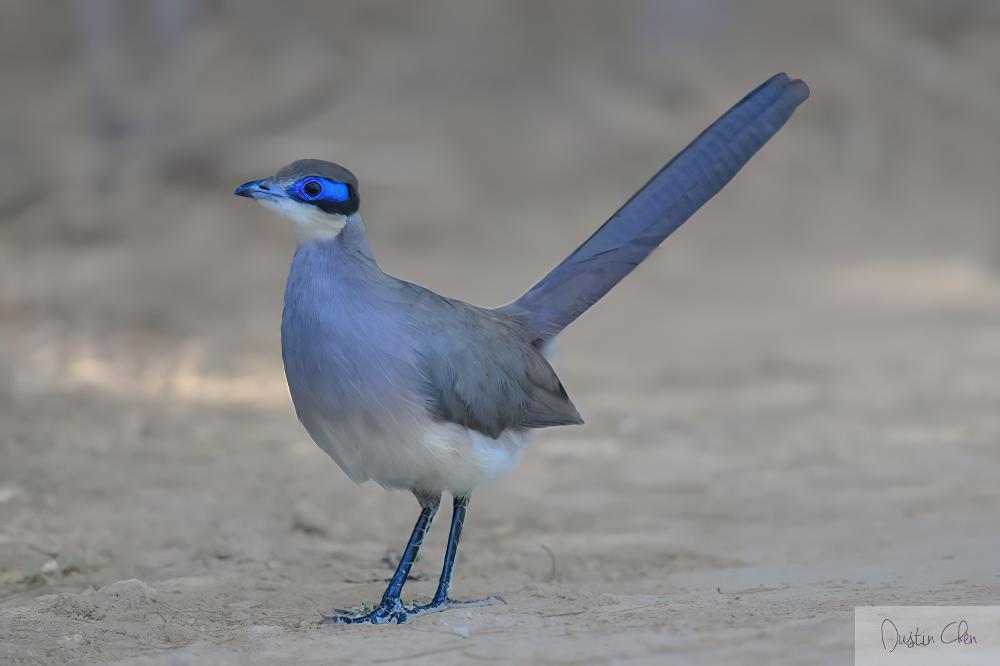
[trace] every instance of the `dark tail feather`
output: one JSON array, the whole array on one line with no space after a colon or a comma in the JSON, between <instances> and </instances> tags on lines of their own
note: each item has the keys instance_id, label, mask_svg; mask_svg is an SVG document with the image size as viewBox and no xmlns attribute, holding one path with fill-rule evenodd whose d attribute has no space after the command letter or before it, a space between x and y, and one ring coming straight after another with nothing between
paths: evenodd
<instances>
[{"instance_id":1,"label":"dark tail feather","mask_svg":"<svg viewBox=\"0 0 1000 666\"><path fill-rule=\"evenodd\" d=\"M775 76L750 93L706 130L662 169L583 244L516 301L502 307L501 311L527 319L529 329L538 346L554 336L584 312L638 265L668 236L725 186L740 169L785 123L810 93L807 85L782 73Z\"/></svg>"}]
</instances>

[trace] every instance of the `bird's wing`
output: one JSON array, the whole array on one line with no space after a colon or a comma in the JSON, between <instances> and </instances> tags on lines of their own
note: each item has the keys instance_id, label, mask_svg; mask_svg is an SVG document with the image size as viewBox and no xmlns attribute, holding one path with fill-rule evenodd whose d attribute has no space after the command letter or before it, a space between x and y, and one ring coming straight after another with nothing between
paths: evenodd
<instances>
[{"instance_id":1,"label":"bird's wing","mask_svg":"<svg viewBox=\"0 0 1000 666\"><path fill-rule=\"evenodd\" d=\"M440 299L447 305L437 308L433 330L424 339L421 351L426 395L432 417L467 427L495 439L509 428L539 428L562 425L581 424L582 420L555 373L539 350L532 346L515 322L494 312L449 299Z\"/></svg>"},{"instance_id":2,"label":"bird's wing","mask_svg":"<svg viewBox=\"0 0 1000 666\"><path fill-rule=\"evenodd\" d=\"M809 94L809 88L801 81L780 73L752 91L675 157L583 244L516 301L502 307L498 311L524 320L535 345L541 346L584 312L638 265L669 235L726 185L747 161L780 129Z\"/></svg>"}]
</instances>

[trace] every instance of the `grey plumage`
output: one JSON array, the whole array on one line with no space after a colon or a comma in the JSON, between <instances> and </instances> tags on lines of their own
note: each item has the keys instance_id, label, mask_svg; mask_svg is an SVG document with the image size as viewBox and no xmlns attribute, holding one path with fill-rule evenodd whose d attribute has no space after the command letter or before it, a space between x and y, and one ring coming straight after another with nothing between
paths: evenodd
<instances>
[{"instance_id":1,"label":"grey plumage","mask_svg":"<svg viewBox=\"0 0 1000 666\"><path fill-rule=\"evenodd\" d=\"M495 441L507 432L582 422L555 373L516 317L448 298L381 272L370 252L359 220L350 218L337 238L322 244L303 244L296 252L288 280L282 335L286 373L297 413L312 435L356 481L374 478L387 487L403 487L422 492L468 492L472 485L490 476L489 471L433 474L415 472L420 465L409 464L402 471L364 444L394 438L411 452L428 449L430 458L441 439L457 436L444 425L458 426ZM440 452L460 469L470 463L469 444L450 443L451 451ZM442 476L456 476L457 485L434 486ZM407 482L397 477L401 471L415 476ZM436 441L421 445L420 437Z\"/></svg>"}]
</instances>

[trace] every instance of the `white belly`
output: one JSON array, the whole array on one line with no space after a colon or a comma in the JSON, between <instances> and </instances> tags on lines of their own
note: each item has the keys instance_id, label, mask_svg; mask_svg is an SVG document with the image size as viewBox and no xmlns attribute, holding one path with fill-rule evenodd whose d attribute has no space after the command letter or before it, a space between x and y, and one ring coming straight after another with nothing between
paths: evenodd
<instances>
[{"instance_id":1,"label":"white belly","mask_svg":"<svg viewBox=\"0 0 1000 666\"><path fill-rule=\"evenodd\" d=\"M376 424L345 421L334 422L314 414L302 420L315 441L356 483L372 480L387 488L420 491L435 494L446 492L459 496L467 494L478 485L511 472L518 464L531 436L529 430L509 430L495 440L458 424L434 421L423 415Z\"/></svg>"}]
</instances>

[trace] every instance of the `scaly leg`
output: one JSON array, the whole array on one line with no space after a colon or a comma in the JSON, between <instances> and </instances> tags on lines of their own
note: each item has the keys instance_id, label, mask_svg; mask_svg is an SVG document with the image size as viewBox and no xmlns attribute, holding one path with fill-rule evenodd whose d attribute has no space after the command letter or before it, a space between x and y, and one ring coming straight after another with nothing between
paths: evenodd
<instances>
[{"instance_id":1,"label":"scaly leg","mask_svg":"<svg viewBox=\"0 0 1000 666\"><path fill-rule=\"evenodd\" d=\"M501 597L493 596L478 600L456 601L449 598L448 593L455 559L469 499L468 495L454 498L452 520L443 566L437 589L432 601L428 604L416 606L409 610L410 615L442 610L454 606L475 606L490 605L496 603L505 603Z\"/></svg>"},{"instance_id":2,"label":"scaly leg","mask_svg":"<svg viewBox=\"0 0 1000 666\"><path fill-rule=\"evenodd\" d=\"M437 510L440 501L439 497L430 499L418 497L423 507L397 568L384 593L379 606L369 613L355 617L340 615L323 617L322 624L358 624L362 623L381 624L388 622L402 623L407 619L408 611L403 605L400 598L402 588L416 559L420 546Z\"/></svg>"}]
</instances>

